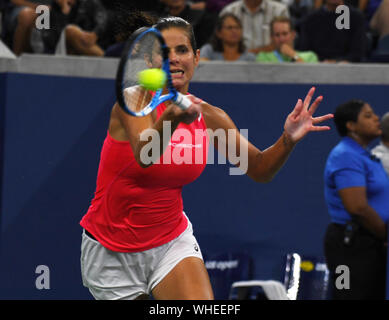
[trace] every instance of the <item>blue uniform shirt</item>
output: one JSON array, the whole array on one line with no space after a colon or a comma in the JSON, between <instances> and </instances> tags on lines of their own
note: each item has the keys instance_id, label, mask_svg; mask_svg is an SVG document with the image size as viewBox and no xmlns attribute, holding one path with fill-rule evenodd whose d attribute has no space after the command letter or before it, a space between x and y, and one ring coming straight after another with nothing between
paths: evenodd
<instances>
[{"instance_id":1,"label":"blue uniform shirt","mask_svg":"<svg viewBox=\"0 0 389 320\"><path fill-rule=\"evenodd\" d=\"M389 179L380 161L372 155L354 140L348 137L344 137L334 148L330 153L326 163L324 174L324 179L325 185L324 189L325 197L332 223L337 223L344 224L352 218L346 210L339 195L338 191L345 188L354 187L366 187L368 204L374 209L385 222L389 222Z\"/></svg>"}]
</instances>

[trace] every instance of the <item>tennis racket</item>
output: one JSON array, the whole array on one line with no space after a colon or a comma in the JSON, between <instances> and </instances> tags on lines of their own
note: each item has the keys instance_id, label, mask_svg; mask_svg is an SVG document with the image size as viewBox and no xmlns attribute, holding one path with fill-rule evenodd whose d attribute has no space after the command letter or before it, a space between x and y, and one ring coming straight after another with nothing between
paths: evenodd
<instances>
[{"instance_id":1,"label":"tennis racket","mask_svg":"<svg viewBox=\"0 0 389 320\"><path fill-rule=\"evenodd\" d=\"M134 32L126 43L121 58L118 68L116 78L116 93L119 106L127 113L133 116L140 117L144 116L150 113L160 104L168 100L172 101L185 111L192 103L189 98L176 90L173 86L170 70L169 56L169 51L161 34L156 28L152 28L143 27ZM138 73L149 68L159 68L166 72L166 84L167 94L162 94L164 89L159 89L155 91L148 90L141 86L138 81Z\"/></svg>"}]
</instances>

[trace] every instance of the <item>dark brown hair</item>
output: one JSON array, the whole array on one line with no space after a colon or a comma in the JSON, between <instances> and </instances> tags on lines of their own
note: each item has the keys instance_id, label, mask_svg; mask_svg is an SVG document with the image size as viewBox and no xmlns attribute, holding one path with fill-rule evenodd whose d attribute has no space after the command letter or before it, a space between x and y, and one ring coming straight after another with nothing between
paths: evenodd
<instances>
[{"instance_id":1,"label":"dark brown hair","mask_svg":"<svg viewBox=\"0 0 389 320\"><path fill-rule=\"evenodd\" d=\"M154 27L160 31L166 30L172 28L177 28L181 29L186 32L187 36L188 37L194 53L196 55L197 46L192 26L190 23L183 19L179 17L174 16L170 16L168 17L164 17L158 20Z\"/></svg>"},{"instance_id":2,"label":"dark brown hair","mask_svg":"<svg viewBox=\"0 0 389 320\"><path fill-rule=\"evenodd\" d=\"M213 49L218 52L223 52L224 50L223 44L221 39L217 36L217 33L221 31L224 22L226 18L230 17L234 19L239 25L241 28L242 24L239 18L235 15L231 13L226 13L219 17L216 23L216 25L212 36L210 40L210 43ZM238 50L239 53L243 53L246 49L242 38L239 43Z\"/></svg>"}]
</instances>

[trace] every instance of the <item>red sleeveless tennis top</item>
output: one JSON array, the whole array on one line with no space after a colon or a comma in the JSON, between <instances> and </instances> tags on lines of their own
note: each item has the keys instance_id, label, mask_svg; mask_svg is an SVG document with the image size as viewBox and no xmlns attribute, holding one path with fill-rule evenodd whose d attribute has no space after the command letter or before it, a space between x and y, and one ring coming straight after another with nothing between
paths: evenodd
<instances>
[{"instance_id":1,"label":"red sleeveless tennis top","mask_svg":"<svg viewBox=\"0 0 389 320\"><path fill-rule=\"evenodd\" d=\"M199 118L189 125L181 123L174 132L168 146L158 163L154 164L147 168L141 168L135 159L129 142L116 141L108 133L103 145L100 158L95 195L87 212L80 222L81 226L87 230L105 247L111 250L121 252L137 252L147 250L165 244L178 236L186 229L188 222L183 212L182 187L198 178L206 165L208 150L208 138L204 119L200 113ZM156 110L158 119L167 107L162 103Z\"/></svg>"}]
</instances>

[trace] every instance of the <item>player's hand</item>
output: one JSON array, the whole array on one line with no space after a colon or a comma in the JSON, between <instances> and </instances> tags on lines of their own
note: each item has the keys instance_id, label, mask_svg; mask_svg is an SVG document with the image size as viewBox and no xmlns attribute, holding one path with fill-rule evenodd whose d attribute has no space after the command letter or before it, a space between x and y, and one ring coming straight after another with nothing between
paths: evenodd
<instances>
[{"instance_id":1,"label":"player's hand","mask_svg":"<svg viewBox=\"0 0 389 320\"><path fill-rule=\"evenodd\" d=\"M306 134L312 131L323 131L331 129L329 126L316 126L320 123L329 119L333 118L333 114L327 114L323 116L315 117L313 115L323 98L324 97L320 96L310 105L315 89L316 88L312 87L303 101L299 98L294 109L288 116L285 122L284 129L289 139L292 143L296 143L302 139Z\"/></svg>"},{"instance_id":2,"label":"player's hand","mask_svg":"<svg viewBox=\"0 0 389 320\"><path fill-rule=\"evenodd\" d=\"M171 106L170 106L173 117L180 122L187 124L189 124L198 119L202 109L201 105L203 101L200 99L192 95L188 95L187 97L192 101L192 105L187 109L183 110L178 106L171 102Z\"/></svg>"}]
</instances>

